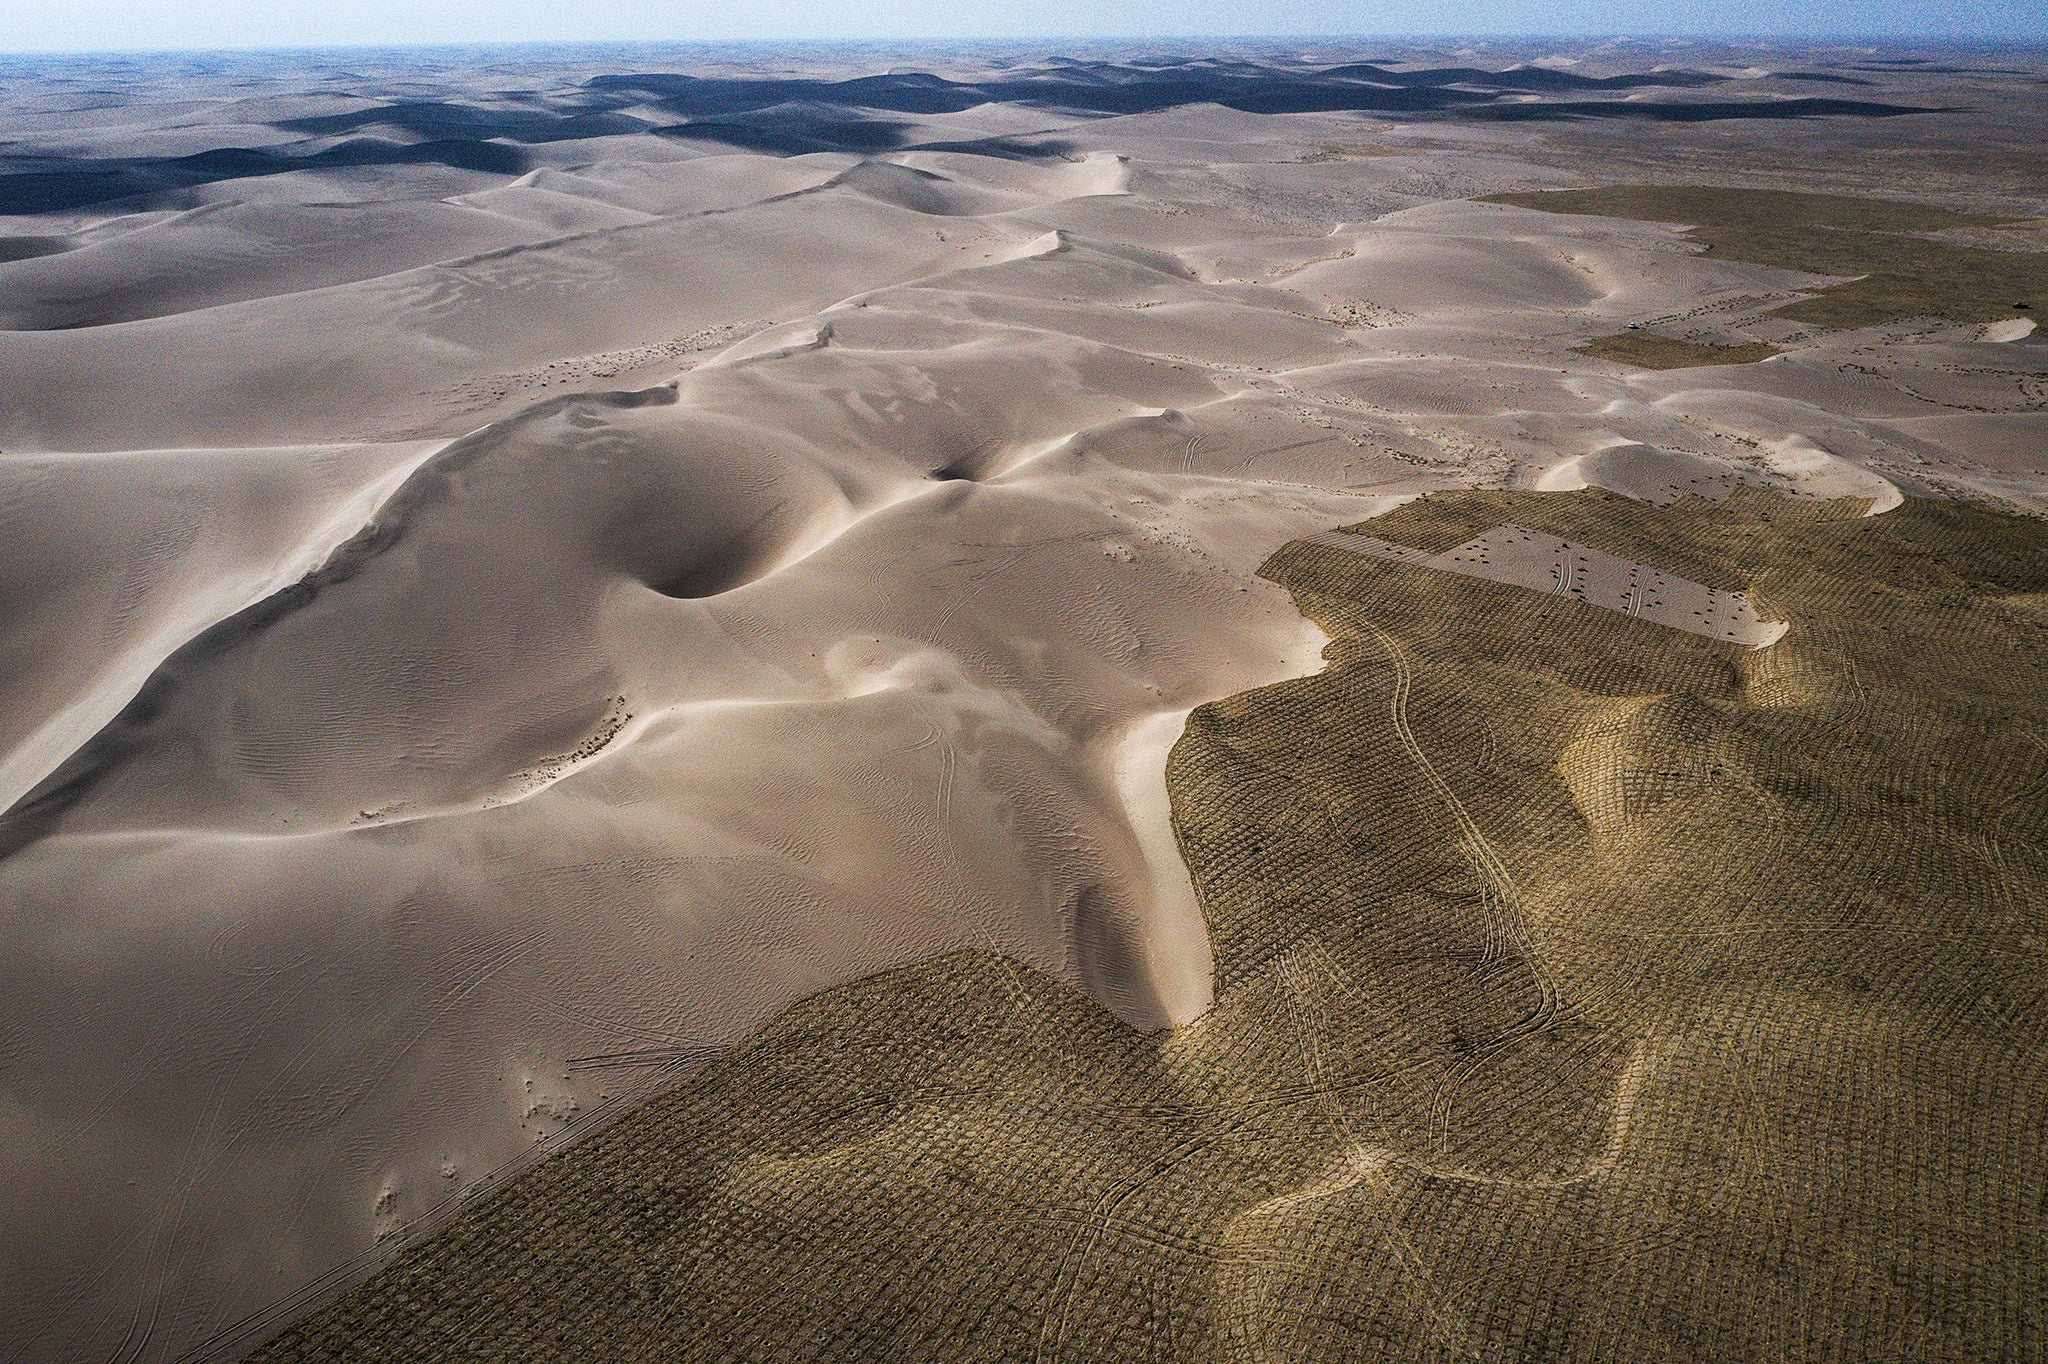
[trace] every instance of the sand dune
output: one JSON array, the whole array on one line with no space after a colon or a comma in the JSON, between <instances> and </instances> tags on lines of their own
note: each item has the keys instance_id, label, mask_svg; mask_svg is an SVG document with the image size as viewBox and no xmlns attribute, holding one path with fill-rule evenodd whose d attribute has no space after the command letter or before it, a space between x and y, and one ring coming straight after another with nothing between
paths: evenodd
<instances>
[{"instance_id":1,"label":"sand dune","mask_svg":"<svg viewBox=\"0 0 2048 1364\"><path fill-rule=\"evenodd\" d=\"M8 330L53 330L103 326L371 279L439 261L534 242L556 234L549 224L495 209L489 196L518 194L518 190L488 191L460 203L370 205L224 204L202 206L155 223L10 268L6 283L7 313L0 322Z\"/></svg>"},{"instance_id":2,"label":"sand dune","mask_svg":"<svg viewBox=\"0 0 2048 1364\"><path fill-rule=\"evenodd\" d=\"M1389 584L1476 610L1516 584L1676 627L1682 648L1788 659L1775 599L1732 566L1486 523L1426 551L1373 536L1372 518L1443 490L1505 489L1691 516L1770 491L1911 511L1908 493L2048 506L2042 347L1956 322L1809 330L1767 315L1823 277L1699 253L1677 226L1477 201L1602 176L1696 117L1800 159L1911 134L1932 78L1892 76L1826 126L1793 75L1647 68L1589 50L1584 71L1446 59L1065 62L926 55L921 76L869 62L559 53L489 69L378 56L346 69L258 56L180 68L181 99L156 103L136 73L51 67L1 95L0 323L0 986L10 1003L0 1049L2 1360L163 1359L244 1351L416 1239L817 993L955 952L996 953L1086 993L1109 1055L1191 1056L1240 956L1164 774L1196 707L1323 671L1330 638L1261 565L1336 544ZM1238 1206L1237 1237L1395 1168L1466 1182L1531 1178L1517 1155L1403 1140ZM1541 1102L1570 1107L1573 1180L1623 1143L1604 1103L1667 1072L1649 1052L1602 1054ZM1781 348L1764 364L1641 371L1577 349L1632 325ZM1428 971L1398 981L1413 1018L1452 1018ZM1317 1009L1351 1008L1306 955L1286 968ZM971 971L955 984L1039 1009L1040 987Z\"/></svg>"},{"instance_id":3,"label":"sand dune","mask_svg":"<svg viewBox=\"0 0 2048 1364\"><path fill-rule=\"evenodd\" d=\"M1599 487L1642 501L1664 504L1689 495L1723 501L1736 487L1752 484L1768 485L1767 476L1745 464L1679 451L1664 450L1649 444L1625 441L1571 459L1545 472L1535 485L1543 491L1571 491L1586 487Z\"/></svg>"},{"instance_id":4,"label":"sand dune","mask_svg":"<svg viewBox=\"0 0 2048 1364\"><path fill-rule=\"evenodd\" d=\"M23 455L0 464L0 526L9 546L5 600L6 711L0 801L11 807L112 718L172 652L219 620L298 581L354 530L428 452L422 447L162 451L107 455Z\"/></svg>"}]
</instances>

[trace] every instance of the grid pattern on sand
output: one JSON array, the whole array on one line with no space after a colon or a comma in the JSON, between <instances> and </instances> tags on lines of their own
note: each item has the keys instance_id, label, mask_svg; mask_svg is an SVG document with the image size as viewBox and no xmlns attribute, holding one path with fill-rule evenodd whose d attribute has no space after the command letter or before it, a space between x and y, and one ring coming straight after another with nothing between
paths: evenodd
<instances>
[{"instance_id":1,"label":"grid pattern on sand","mask_svg":"<svg viewBox=\"0 0 2048 1364\"><path fill-rule=\"evenodd\" d=\"M1888 514L1739 488L1726 501L1647 506L1600 492L1443 494L1376 518L1373 535L1435 554L1507 522L1746 593L1792 629L1760 652L1559 597L1296 540L1265 567L1333 637L1327 671L1199 707L1168 763L1176 827L1216 941L1218 1005L1195 1025L1145 1037L1062 985L990 955L960 954L868 978L798 1003L753 1041L533 1172L264 1349L264 1361L461 1359L1574 1360L2040 1358L2048 1273L2040 1119L2048 1098L2048 982L2040 910L2048 880L2048 526L1979 509L1912 499Z\"/></svg>"},{"instance_id":2,"label":"grid pattern on sand","mask_svg":"<svg viewBox=\"0 0 2048 1364\"><path fill-rule=\"evenodd\" d=\"M1534 532L1507 522L1437 556L1356 532L1326 532L1307 537L1313 543L1555 594L1698 634L1735 641L1753 648L1767 647L1783 635L1786 623L1762 621L1742 593L1720 591L1586 545Z\"/></svg>"},{"instance_id":3,"label":"grid pattern on sand","mask_svg":"<svg viewBox=\"0 0 2048 1364\"><path fill-rule=\"evenodd\" d=\"M1603 359L1659 370L1715 365L1735 365L1756 363L1778 353L1780 348L1764 343L1717 344L1681 340L1646 331L1631 331L1596 338L1575 349L1580 353Z\"/></svg>"}]
</instances>

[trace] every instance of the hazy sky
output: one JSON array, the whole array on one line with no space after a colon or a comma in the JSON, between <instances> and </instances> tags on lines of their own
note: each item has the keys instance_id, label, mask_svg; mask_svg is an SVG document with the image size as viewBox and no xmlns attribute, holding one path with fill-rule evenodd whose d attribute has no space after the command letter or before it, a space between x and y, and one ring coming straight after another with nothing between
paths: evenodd
<instances>
[{"instance_id":1,"label":"hazy sky","mask_svg":"<svg viewBox=\"0 0 2048 1364\"><path fill-rule=\"evenodd\" d=\"M1171 36L1246 34L1649 34L2048 38L2048 3L2036 0L1539 0L1128 0L642 0L220 0L0 0L0 51L42 51L556 40L657 39Z\"/></svg>"}]
</instances>

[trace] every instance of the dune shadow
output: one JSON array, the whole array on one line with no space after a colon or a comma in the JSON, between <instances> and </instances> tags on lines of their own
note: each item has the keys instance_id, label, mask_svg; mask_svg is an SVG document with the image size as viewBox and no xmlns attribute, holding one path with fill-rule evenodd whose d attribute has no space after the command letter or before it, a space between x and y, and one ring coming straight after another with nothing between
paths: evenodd
<instances>
[{"instance_id":1,"label":"dune shadow","mask_svg":"<svg viewBox=\"0 0 2048 1364\"><path fill-rule=\"evenodd\" d=\"M1464 65L1401 69L1385 61L1321 65L1275 61L1157 59L1121 62L1053 58L1035 67L958 80L916 70L844 79L692 75L660 72L599 75L554 98L525 97L517 104L402 99L346 112L279 119L268 126L306 139L279 147L230 146L179 157L0 156L0 214L55 213L97 204L156 198L219 181L321 169L420 164L516 176L532 166L524 146L645 133L785 157L838 151L869 155L914 147L1017 158L1060 156L1071 150L1064 142L1008 136L920 139L916 120L1001 103L1090 118L1152 114L1204 103L1258 115L1353 113L1510 121L1606 119L1675 123L1761 118L1888 117L1941 110L1886 101L1762 96L1708 100L1663 97L1720 86L1734 78L1716 72L1672 69L1593 76L1532 65L1493 70ZM1784 79L1869 85L1861 76L1801 71Z\"/></svg>"},{"instance_id":2,"label":"dune shadow","mask_svg":"<svg viewBox=\"0 0 2048 1364\"><path fill-rule=\"evenodd\" d=\"M151 158L21 157L0 159L0 214L46 214L123 200L139 200L227 180L272 176L296 171L379 166L436 164L464 170L511 175L523 173L529 161L520 148L503 143L470 139L441 139L407 144L374 138L359 138L303 154L265 148L227 147L181 157Z\"/></svg>"}]
</instances>

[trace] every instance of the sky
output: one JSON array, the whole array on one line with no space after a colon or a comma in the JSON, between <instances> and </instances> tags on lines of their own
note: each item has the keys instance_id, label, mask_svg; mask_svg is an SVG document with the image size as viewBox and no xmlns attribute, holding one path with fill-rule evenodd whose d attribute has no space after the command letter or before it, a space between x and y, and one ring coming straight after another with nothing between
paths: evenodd
<instances>
[{"instance_id":1,"label":"sky","mask_svg":"<svg viewBox=\"0 0 2048 1364\"><path fill-rule=\"evenodd\" d=\"M1356 35L1761 36L2048 40L2048 5L2038 0L1568 0L1071 0L623 0L110 0L0 0L0 52L49 52L553 41L661 40L1158 37L1248 35Z\"/></svg>"}]
</instances>

